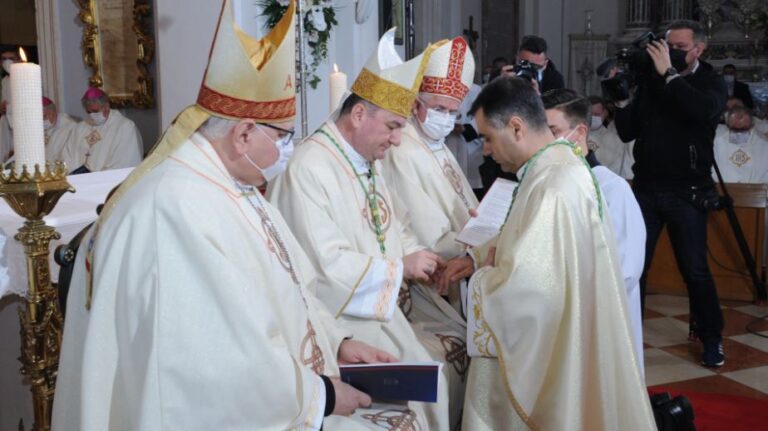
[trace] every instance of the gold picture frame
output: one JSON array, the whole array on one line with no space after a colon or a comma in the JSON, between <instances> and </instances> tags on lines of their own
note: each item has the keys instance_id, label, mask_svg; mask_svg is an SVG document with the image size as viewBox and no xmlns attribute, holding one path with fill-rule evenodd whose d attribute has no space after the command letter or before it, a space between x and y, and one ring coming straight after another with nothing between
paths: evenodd
<instances>
[{"instance_id":1,"label":"gold picture frame","mask_svg":"<svg viewBox=\"0 0 768 431\"><path fill-rule=\"evenodd\" d=\"M110 104L115 107L154 108L153 83L148 67L153 59L155 43L147 22L152 13L151 4L144 0L77 0L80 10L78 17L84 25L82 44L83 62L94 71L89 79L89 85L102 88L110 97Z\"/></svg>"}]
</instances>

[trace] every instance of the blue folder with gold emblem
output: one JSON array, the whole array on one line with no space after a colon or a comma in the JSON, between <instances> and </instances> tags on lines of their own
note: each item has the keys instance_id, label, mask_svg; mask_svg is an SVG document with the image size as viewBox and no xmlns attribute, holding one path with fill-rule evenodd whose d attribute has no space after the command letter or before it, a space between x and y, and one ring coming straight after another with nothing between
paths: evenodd
<instances>
[{"instance_id":1,"label":"blue folder with gold emblem","mask_svg":"<svg viewBox=\"0 0 768 431\"><path fill-rule=\"evenodd\" d=\"M341 380L357 389L370 395L373 399L384 400L419 401L432 403L437 402L438 384L442 363L438 362L397 362L393 363L365 364L345 365L340 366Z\"/></svg>"}]
</instances>

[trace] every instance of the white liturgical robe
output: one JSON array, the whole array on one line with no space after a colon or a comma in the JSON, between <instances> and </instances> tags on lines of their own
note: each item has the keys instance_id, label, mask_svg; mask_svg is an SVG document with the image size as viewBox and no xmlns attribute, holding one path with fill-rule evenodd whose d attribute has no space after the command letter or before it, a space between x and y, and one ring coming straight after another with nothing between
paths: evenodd
<instances>
[{"instance_id":1,"label":"white liturgical robe","mask_svg":"<svg viewBox=\"0 0 768 431\"><path fill-rule=\"evenodd\" d=\"M71 166L68 162L63 159L62 153L66 147L68 142L71 138L71 133L76 127L78 123L65 113L59 112L57 115L57 121L51 128L45 131L45 146L46 160L51 163L62 160L70 171L78 167L76 166Z\"/></svg>"},{"instance_id":2,"label":"white liturgical robe","mask_svg":"<svg viewBox=\"0 0 768 431\"><path fill-rule=\"evenodd\" d=\"M615 173L626 179L632 179L634 175L632 169L634 162L633 150L634 146L634 140L627 143L622 142L618 135L615 127L615 123L611 122L608 127L602 127L595 131L590 131L589 136L590 141L589 146L594 151L597 158L602 164Z\"/></svg>"},{"instance_id":3,"label":"white liturgical robe","mask_svg":"<svg viewBox=\"0 0 768 431\"><path fill-rule=\"evenodd\" d=\"M345 333L337 331L333 319L314 297L314 270L277 211L255 189L236 185L207 139L198 133L127 191L98 230L93 257L93 292L91 309L85 311L85 249L94 232L89 232L78 254L70 292L53 415L54 430L250 430L319 429L323 422L326 389L319 375L338 376L336 353ZM326 429L371 429L375 426L361 416L352 418L332 416L325 419ZM404 407L396 413L408 416L414 414ZM357 411L378 414L366 408Z\"/></svg>"},{"instance_id":4,"label":"white liturgical robe","mask_svg":"<svg viewBox=\"0 0 768 431\"><path fill-rule=\"evenodd\" d=\"M422 249L413 236L409 234L393 212L393 202L377 161L373 167L344 140L334 123L328 122L297 147L286 171L271 184L268 195L271 202L277 206L320 274L317 294L342 327L352 332L356 338L393 354L405 360L433 360L427 348L440 347L440 340L434 338L435 344L423 346L398 304L399 297L409 292L403 282L403 256ZM409 407L418 412L425 429L448 430L448 392L446 379L441 376L437 404L409 403ZM375 183L376 210L380 213L383 244L379 244L366 195L370 195Z\"/></svg>"},{"instance_id":5,"label":"white liturgical robe","mask_svg":"<svg viewBox=\"0 0 768 431\"><path fill-rule=\"evenodd\" d=\"M640 292L640 282L645 260L646 233L645 224L640 207L627 181L604 166L599 165L591 168L598 182L606 204L614 235L628 301L628 310L636 356L641 373L644 377L644 358L641 297Z\"/></svg>"},{"instance_id":6,"label":"white liturgical robe","mask_svg":"<svg viewBox=\"0 0 768 431\"><path fill-rule=\"evenodd\" d=\"M756 127L751 128L746 142L737 143L729 129L724 125L720 125L717 130L714 143L715 158L724 180L727 183L768 183L768 134L764 134ZM713 168L713 177L716 182L717 178Z\"/></svg>"},{"instance_id":7,"label":"white liturgical robe","mask_svg":"<svg viewBox=\"0 0 768 431\"><path fill-rule=\"evenodd\" d=\"M470 295L473 299L474 322L469 324L468 350L476 355L471 361L463 427L474 431L508 429L573 430L654 430L655 424L644 382L639 370L631 333L625 290L612 232L599 190L590 171L565 143L548 146L529 160L518 173L521 180L507 220L498 239L494 266L480 268L470 280Z\"/></svg>"},{"instance_id":8,"label":"white liturgical robe","mask_svg":"<svg viewBox=\"0 0 768 431\"><path fill-rule=\"evenodd\" d=\"M105 123L97 126L87 121L80 122L73 132L72 137L62 152L62 157L71 171L84 165L92 172L138 166L142 159L143 147L141 136L135 124L118 110L111 109L108 117Z\"/></svg>"}]
</instances>

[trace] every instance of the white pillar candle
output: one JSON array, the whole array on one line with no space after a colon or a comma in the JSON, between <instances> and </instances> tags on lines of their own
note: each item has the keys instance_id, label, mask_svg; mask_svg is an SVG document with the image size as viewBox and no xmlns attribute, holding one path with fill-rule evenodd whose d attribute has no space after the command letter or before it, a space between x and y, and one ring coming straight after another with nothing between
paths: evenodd
<instances>
[{"instance_id":1,"label":"white pillar candle","mask_svg":"<svg viewBox=\"0 0 768 431\"><path fill-rule=\"evenodd\" d=\"M12 122L15 160L15 172L21 174L23 164L27 166L27 170L30 174L34 174L35 164L39 165L42 172L45 168L45 158L41 74L40 65L26 62L24 51L20 48L20 55L23 62L12 64L10 73L11 91Z\"/></svg>"},{"instance_id":2,"label":"white pillar candle","mask_svg":"<svg viewBox=\"0 0 768 431\"><path fill-rule=\"evenodd\" d=\"M347 89L347 74L338 71L338 66L334 63L334 72L330 76L329 82L330 88L330 112L334 112L339 107L342 98Z\"/></svg>"}]
</instances>

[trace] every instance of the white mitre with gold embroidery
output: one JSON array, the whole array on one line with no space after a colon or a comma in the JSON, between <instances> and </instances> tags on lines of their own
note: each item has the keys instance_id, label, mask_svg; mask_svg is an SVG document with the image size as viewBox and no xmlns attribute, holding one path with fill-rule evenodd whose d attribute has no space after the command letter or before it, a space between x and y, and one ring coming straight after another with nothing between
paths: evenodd
<instances>
[{"instance_id":1,"label":"white mitre with gold embroidery","mask_svg":"<svg viewBox=\"0 0 768 431\"><path fill-rule=\"evenodd\" d=\"M429 59L420 88L421 92L454 98L460 102L465 98L473 82L475 70L475 62L468 44L463 37L456 37L449 42L443 44L434 50Z\"/></svg>"},{"instance_id":2,"label":"white mitre with gold embroidery","mask_svg":"<svg viewBox=\"0 0 768 431\"><path fill-rule=\"evenodd\" d=\"M351 88L352 93L384 109L401 116L409 118L428 62L431 54L439 45L447 41L442 41L427 47L423 53L407 62L403 62L396 50L394 44L395 28L392 28L382 36L376 50L368 60L353 84Z\"/></svg>"}]
</instances>

